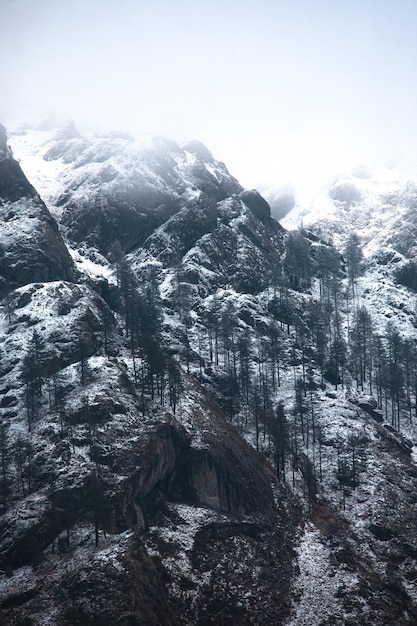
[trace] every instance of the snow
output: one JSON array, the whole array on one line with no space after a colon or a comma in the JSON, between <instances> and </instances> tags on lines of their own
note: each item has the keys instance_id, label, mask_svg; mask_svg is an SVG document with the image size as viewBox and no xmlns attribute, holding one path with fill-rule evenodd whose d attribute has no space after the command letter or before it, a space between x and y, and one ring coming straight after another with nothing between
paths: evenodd
<instances>
[{"instance_id":1,"label":"snow","mask_svg":"<svg viewBox=\"0 0 417 626\"><path fill-rule=\"evenodd\" d=\"M34 232L34 227L36 227L38 221L36 208L32 205L32 200L23 199L12 203L4 202L1 207L2 219L2 242L6 250L15 247L20 240L33 238Z\"/></svg>"},{"instance_id":2,"label":"snow","mask_svg":"<svg viewBox=\"0 0 417 626\"><path fill-rule=\"evenodd\" d=\"M179 581L183 576L188 578L199 586L207 585L211 571L199 572L194 569L190 559L196 534L200 529L210 523L226 521L226 517L207 508L182 504L169 503L167 508L174 521L170 523L167 519L163 526L152 526L145 538L145 544L149 555L159 556L158 542L161 540L170 546L170 556L164 557L164 565L173 576L173 581L170 586L172 595L181 597L184 593L175 581ZM192 595L196 592L192 591L188 594Z\"/></svg>"},{"instance_id":3,"label":"snow","mask_svg":"<svg viewBox=\"0 0 417 626\"><path fill-rule=\"evenodd\" d=\"M415 178L416 171L400 164L396 167L391 168L385 167L372 168L372 175L366 178L362 178L354 175L354 171L340 175L332 179L323 187L315 193L309 201L303 204L297 204L280 222L288 230L295 229L301 226L315 226L322 223L328 223L331 228L343 227L343 219L347 217L346 227L360 231L361 236L369 237L371 233L377 233L379 227L396 216L399 204L389 199L397 197L399 190L405 189L410 181ZM352 185L361 193L362 198L346 211L341 204L332 200L328 193L330 189L348 183ZM371 226L371 231L366 230ZM358 222L353 225L353 221Z\"/></svg>"},{"instance_id":4,"label":"snow","mask_svg":"<svg viewBox=\"0 0 417 626\"><path fill-rule=\"evenodd\" d=\"M101 279L105 279L112 284L116 284L117 281L114 269L110 265L108 261L95 250L86 251L82 249L75 249L69 246L68 247L69 252L76 267L83 275L88 276L94 280Z\"/></svg>"},{"instance_id":5,"label":"snow","mask_svg":"<svg viewBox=\"0 0 417 626\"><path fill-rule=\"evenodd\" d=\"M293 589L293 594L297 599L294 603L293 611L295 614L285 626L310 626L324 624L328 619L330 624L344 624L346 616L339 593L340 591L354 593L358 583L357 576L340 567L332 567L330 563L331 552L325 540L317 529L311 523L307 523L305 527L299 544L297 548L297 561L300 572Z\"/></svg>"},{"instance_id":6,"label":"snow","mask_svg":"<svg viewBox=\"0 0 417 626\"><path fill-rule=\"evenodd\" d=\"M348 375L343 389L328 385L315 391L313 401L315 415L322 431L321 467L322 475L318 481L318 501L327 500L359 539L369 543L369 525L386 511L388 452L382 447L388 436L383 437L371 417L360 411L356 401L367 399ZM392 268L377 263L376 256L382 248L391 249L387 243L391 231L404 214L403 198L408 180L393 173L391 178L354 178L353 183L361 192L361 201L348 207L331 200L325 188L309 207L298 207L282 221L287 226L303 222L305 226L319 224L324 240L335 232L334 241L341 251L351 231L359 232L365 245L366 271L357 281L357 306L366 305L374 320L376 332L383 334L387 320L394 320L403 337L415 337L416 296L393 282ZM183 184L176 192L183 206L199 197L192 171L197 161L195 155L177 148L171 153L163 142L152 139L144 143L100 137L73 162L59 158L47 161L42 156L55 144L52 131L28 131L10 138L13 148L29 178L56 216L62 211L56 204L64 186L72 190L72 201L82 203L104 190L100 176L104 166L113 168L117 177L141 176L149 188L168 189L169 184L142 160L145 154L154 154L156 145L173 162ZM184 390L175 417L160 406L145 418L139 415L135 401L127 394L122 397L128 413L121 416L116 413L100 432L107 428L114 434L114 449L121 448L116 434L130 431L130 444L144 435L146 425L164 420L180 423L189 436L193 449L207 448L207 435L213 427L198 386L200 350L209 365L207 336L201 316L215 301L219 312L225 312L230 303L237 316L236 328L249 331L254 352L262 336L262 327L272 323L268 308L269 290L255 296L224 288L209 289L217 277L210 267L210 256L204 245L210 239L207 234L183 256L181 268L199 271L199 292L189 316L191 326L187 329L193 355L188 376L183 365ZM93 306L88 284L73 285L57 281L46 284L27 285L13 292L10 323L4 302L0 319L0 343L12 367L8 380L12 388L18 388L21 363L27 350L32 329L41 331L53 351L59 333L79 329L81 312L89 308L99 323L101 313ZM357 595L358 577L342 565L334 566L334 547L312 522L307 522L301 531L296 560L301 574L293 581L293 615L287 626L317 625L323 622L342 624L347 617L341 598L346 593ZM225 519L208 508L169 503L168 509L175 522L165 520L165 529L155 524L145 539L150 555L159 555L158 539L171 545L172 554L164 558L164 564L177 580L184 574L199 584L206 583L206 575L193 572L190 557L197 531L210 522ZM164 268L163 255L176 253L176 238L161 227L147 241L147 249L128 257L139 272L152 264L157 270L164 305L164 337L171 350L182 349L180 339L184 324L178 313L168 307L176 286L176 268ZM133 363L129 352L120 340L117 365L104 355L96 355L87 360L94 377L80 392L78 364L72 364L61 370L68 385L78 390L67 402L68 414L76 414L87 397L91 407L109 392L116 399L124 393L119 384L120 371L125 369L133 380ZM274 405L282 401L289 420L293 423L294 381L302 375L302 366L290 364L290 351L295 341L294 331L281 336L284 356L281 371L281 384L272 397ZM73 426L79 441L72 453L70 466L56 464L58 480L82 481L93 467L85 433L85 424ZM114 271L105 258L91 247L70 248L71 256L84 279L115 281ZM346 459L350 458L349 440L353 435L359 440L363 462L358 471L359 486L341 491L337 475L339 454ZM270 458L271 446L267 435L257 443L253 422L242 412L233 417L233 422L244 439ZM219 214L228 220L230 228L238 229L248 218L248 210L233 197L219 203ZM2 235L14 245L18 236L33 232L29 208L17 202L20 235L16 231L13 219L6 223ZM86 549L83 554L99 563L112 563L117 572L122 570L115 545L108 543L94 555ZM44 403L42 417L34 429L33 439L40 445L43 428L57 428L56 418ZM417 465L417 424L402 425L402 434L412 442L411 462ZM291 486L300 502L306 502L305 481L298 471ZM300 449L314 459L318 475L318 442L310 440L300 444ZM318 294L317 284L313 284L310 294L291 293L292 298L302 312L305 302ZM19 412L11 420L11 435L28 434ZM250 248L245 236L238 234L238 261L243 264ZM365 546L363 550L375 571L383 575L385 563L379 563L371 549ZM206 171L220 181L223 171L219 165L205 164ZM249 312L254 328L238 316L242 311ZM23 568L17 575L17 581L29 579L29 573ZM69 310L64 314L58 310L59 302L70 303ZM352 182L352 177L334 180L332 185ZM227 368L221 363L215 368L220 376ZM259 365L259 354L255 354L252 367ZM173 584L171 592L178 595L182 592ZM294 348L295 362L300 362L298 349ZM345 302L343 328L347 331ZM120 473L113 481L125 479Z\"/></svg>"},{"instance_id":7,"label":"snow","mask_svg":"<svg viewBox=\"0 0 417 626\"><path fill-rule=\"evenodd\" d=\"M61 179L66 167L62 159L51 161L46 161L42 156L55 144L56 129L47 131L31 130L22 131L10 135L8 141L12 149L14 156L19 162L25 174L29 181L35 188L45 203L48 208L55 217L59 216L60 212L54 205L55 199L59 196L62 186Z\"/></svg>"},{"instance_id":8,"label":"snow","mask_svg":"<svg viewBox=\"0 0 417 626\"><path fill-rule=\"evenodd\" d=\"M32 566L25 566L15 571L12 579L10 579L4 575L0 575L0 596L6 596L6 592L10 593L10 588L16 591L22 592L28 588L33 588L32 573Z\"/></svg>"},{"instance_id":9,"label":"snow","mask_svg":"<svg viewBox=\"0 0 417 626\"><path fill-rule=\"evenodd\" d=\"M173 142L149 135L141 135L135 138L116 134L99 136L88 134L84 137L57 141L58 127L47 131L27 128L10 135L9 143L26 176L39 193L52 215L59 219L68 201L77 206L88 206L94 198L105 203L107 194L113 195L140 184L143 190L153 190L159 197L165 193L170 196L181 198L184 203L195 201L201 194L193 169L197 162L197 157ZM204 164L209 173L219 182L224 178L224 165L216 163ZM52 157L44 158L51 149L59 145L58 153L52 152Z\"/></svg>"}]
</instances>

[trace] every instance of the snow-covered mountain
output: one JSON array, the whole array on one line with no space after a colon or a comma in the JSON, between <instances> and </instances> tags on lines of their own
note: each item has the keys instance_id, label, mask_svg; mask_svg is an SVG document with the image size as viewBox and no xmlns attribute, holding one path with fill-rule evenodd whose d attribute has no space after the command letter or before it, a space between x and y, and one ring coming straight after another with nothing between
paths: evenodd
<instances>
[{"instance_id":1,"label":"snow-covered mountain","mask_svg":"<svg viewBox=\"0 0 417 626\"><path fill-rule=\"evenodd\" d=\"M289 230L301 227L311 229L321 237L332 242L340 251L344 250L348 239L354 232L359 238L364 258L364 275L359 279L361 302L370 309L376 321L381 325L394 316L400 328L413 334L417 287L416 243L417 239L417 198L416 169L398 164L397 166L368 169L362 166L355 169L347 175L339 175L333 179L316 194L308 205L299 205L280 221Z\"/></svg>"},{"instance_id":2,"label":"snow-covered mountain","mask_svg":"<svg viewBox=\"0 0 417 626\"><path fill-rule=\"evenodd\" d=\"M407 256L415 245L414 214L416 198L415 168L400 163L395 166L370 168L358 167L348 174L335 177L316 194L307 206L299 205L283 218L282 223L287 228L297 228L301 223L306 227L312 226L329 231L336 241L341 241L354 229L362 240L365 254L368 257L382 247L390 245L399 252ZM406 240L408 230L409 240Z\"/></svg>"},{"instance_id":3,"label":"snow-covered mountain","mask_svg":"<svg viewBox=\"0 0 417 626\"><path fill-rule=\"evenodd\" d=\"M116 134L81 136L72 123L62 128L23 129L8 137L0 127L0 552L0 612L3 623L52 624L270 625L357 624L417 624L416 411L415 201L413 181L359 170L353 176L333 181L305 211L295 207L282 221L286 229L303 224L303 230L288 232L271 217L268 203L254 190L245 190L199 141L181 146L167 139Z\"/></svg>"}]
</instances>

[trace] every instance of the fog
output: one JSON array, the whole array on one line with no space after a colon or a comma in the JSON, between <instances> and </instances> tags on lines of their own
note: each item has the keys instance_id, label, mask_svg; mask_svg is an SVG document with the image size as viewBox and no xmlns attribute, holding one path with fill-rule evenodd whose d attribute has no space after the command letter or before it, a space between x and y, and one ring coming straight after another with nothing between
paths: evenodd
<instances>
[{"instance_id":1,"label":"fog","mask_svg":"<svg viewBox=\"0 0 417 626\"><path fill-rule=\"evenodd\" d=\"M43 115L70 116L81 129L116 129L164 135L181 142L193 138L201 139L245 186L291 184L298 194L310 190L339 169L380 159L412 157L417 138L416 22L417 4L416 0L192 0L0 0L0 54L1 88L0 120L9 130Z\"/></svg>"}]
</instances>

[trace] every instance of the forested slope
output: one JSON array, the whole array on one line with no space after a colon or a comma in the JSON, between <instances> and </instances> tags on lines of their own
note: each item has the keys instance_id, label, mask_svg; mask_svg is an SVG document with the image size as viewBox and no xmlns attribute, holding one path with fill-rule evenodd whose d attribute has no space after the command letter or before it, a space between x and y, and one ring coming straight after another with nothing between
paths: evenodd
<instances>
[{"instance_id":1,"label":"forested slope","mask_svg":"<svg viewBox=\"0 0 417 626\"><path fill-rule=\"evenodd\" d=\"M414 460L417 380L415 296L413 290L413 237L394 216L399 204L412 223L414 203L410 186L389 204L391 230L383 229L365 191L332 186L321 203L332 208L338 218L315 224L304 215L305 227L287 231L271 218L268 203L255 191L245 190L200 142L180 146L162 138L139 140L120 134L82 137L72 124L65 128L24 129L10 138L12 153L3 134L0 159L0 261L2 300L0 306L0 568L0 610L4 623L48 624L333 624L412 624L417 622L416 567L417 467ZM369 219L361 231L358 218Z\"/></svg>"}]
</instances>

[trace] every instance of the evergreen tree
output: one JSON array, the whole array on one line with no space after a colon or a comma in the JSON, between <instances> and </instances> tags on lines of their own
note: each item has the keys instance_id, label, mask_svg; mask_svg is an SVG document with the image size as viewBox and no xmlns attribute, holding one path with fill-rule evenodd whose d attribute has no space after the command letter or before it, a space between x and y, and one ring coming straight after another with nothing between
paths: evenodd
<instances>
[{"instance_id":1,"label":"evergreen tree","mask_svg":"<svg viewBox=\"0 0 417 626\"><path fill-rule=\"evenodd\" d=\"M321 379L321 384L323 385L324 368L328 354L328 347L330 327L330 314L332 310L332 305L328 306L321 302L313 302L307 307L305 316L310 329L312 342L315 353L315 360L320 369Z\"/></svg>"},{"instance_id":2,"label":"evergreen tree","mask_svg":"<svg viewBox=\"0 0 417 626\"><path fill-rule=\"evenodd\" d=\"M297 434L298 428L298 423L303 441L305 440L305 432L307 408L305 400L305 387L302 378L297 378L295 382L295 401L293 410L295 418L294 422Z\"/></svg>"},{"instance_id":3,"label":"evergreen tree","mask_svg":"<svg viewBox=\"0 0 417 626\"><path fill-rule=\"evenodd\" d=\"M373 334L372 341L373 345L372 348L372 352L374 356L374 379L377 397L377 405L382 409L383 403L384 387L385 389L384 380L385 375L384 373L386 364L388 359L382 338L379 335Z\"/></svg>"},{"instance_id":4,"label":"evergreen tree","mask_svg":"<svg viewBox=\"0 0 417 626\"><path fill-rule=\"evenodd\" d=\"M10 492L10 455L8 431L5 421L1 421L0 426L0 500L4 511L7 507L7 499Z\"/></svg>"},{"instance_id":5,"label":"evergreen tree","mask_svg":"<svg viewBox=\"0 0 417 626\"><path fill-rule=\"evenodd\" d=\"M119 240L115 240L112 245L110 250L110 254L109 254L111 262L115 265L116 270L116 274L117 286L120 287L121 285L121 276L123 256L123 250L121 244Z\"/></svg>"},{"instance_id":6,"label":"evergreen tree","mask_svg":"<svg viewBox=\"0 0 417 626\"><path fill-rule=\"evenodd\" d=\"M286 463L289 446L289 424L284 412L284 408L281 401L276 408L275 415L271 420L269 426L274 447L274 460L277 476L279 481L286 481Z\"/></svg>"},{"instance_id":7,"label":"evergreen tree","mask_svg":"<svg viewBox=\"0 0 417 626\"><path fill-rule=\"evenodd\" d=\"M176 412L176 408L180 398L183 389L183 385L180 368L173 358L169 356L167 370L168 368L168 377L169 399L174 415Z\"/></svg>"},{"instance_id":8,"label":"evergreen tree","mask_svg":"<svg viewBox=\"0 0 417 626\"><path fill-rule=\"evenodd\" d=\"M401 401L403 396L404 386L404 377L402 365L403 341L400 334L391 322L388 322L386 329L386 336L388 356L388 362L385 371L385 386L391 399L391 415L392 425L398 430L400 430L400 413Z\"/></svg>"},{"instance_id":9,"label":"evergreen tree","mask_svg":"<svg viewBox=\"0 0 417 626\"><path fill-rule=\"evenodd\" d=\"M105 493L104 485L98 476L93 476L91 480L89 491L89 507L93 514L95 533L95 545L98 546L99 542L99 531L102 530L105 538L111 514L111 508Z\"/></svg>"},{"instance_id":10,"label":"evergreen tree","mask_svg":"<svg viewBox=\"0 0 417 626\"><path fill-rule=\"evenodd\" d=\"M372 393L372 372L373 362L372 358L373 352L373 324L371 316L365 307L360 307L355 314L352 326L350 330L350 338L351 356L357 384L363 392L365 383L368 373L369 377L370 393Z\"/></svg>"},{"instance_id":11,"label":"evergreen tree","mask_svg":"<svg viewBox=\"0 0 417 626\"><path fill-rule=\"evenodd\" d=\"M15 461L17 473L17 489L21 496L24 497L33 490L33 461L34 451L30 440L19 436L16 441L13 448L13 456Z\"/></svg>"},{"instance_id":12,"label":"evergreen tree","mask_svg":"<svg viewBox=\"0 0 417 626\"><path fill-rule=\"evenodd\" d=\"M340 273L341 261L339 253L332 246L322 246L317 247L315 254L315 258L317 265L317 273L319 278L320 292L320 300L323 301L325 300L330 301L333 296L334 283L333 278L338 277Z\"/></svg>"},{"instance_id":13,"label":"evergreen tree","mask_svg":"<svg viewBox=\"0 0 417 626\"><path fill-rule=\"evenodd\" d=\"M356 233L352 233L347 240L344 251L344 256L346 263L348 272L349 284L351 285L354 296L355 294L355 289L357 280L360 275L363 259L363 255L359 238Z\"/></svg>"},{"instance_id":14,"label":"evergreen tree","mask_svg":"<svg viewBox=\"0 0 417 626\"><path fill-rule=\"evenodd\" d=\"M291 288L301 290L308 288L310 284L313 273L313 269L310 251L310 244L304 235L302 231L294 231L288 233L286 241L286 252L283 264L283 270L288 279Z\"/></svg>"},{"instance_id":15,"label":"evergreen tree","mask_svg":"<svg viewBox=\"0 0 417 626\"><path fill-rule=\"evenodd\" d=\"M237 342L238 348L238 359L239 379L238 377L243 402L247 404L249 403L249 398L251 387L252 352L250 329L246 328L240 335Z\"/></svg>"},{"instance_id":16,"label":"evergreen tree","mask_svg":"<svg viewBox=\"0 0 417 626\"><path fill-rule=\"evenodd\" d=\"M28 350L22 362L22 375L25 386L25 400L28 428L30 432L33 424L38 418L41 404L42 387L41 364L41 356L44 346L42 339L38 332L35 330L29 343Z\"/></svg>"}]
</instances>

